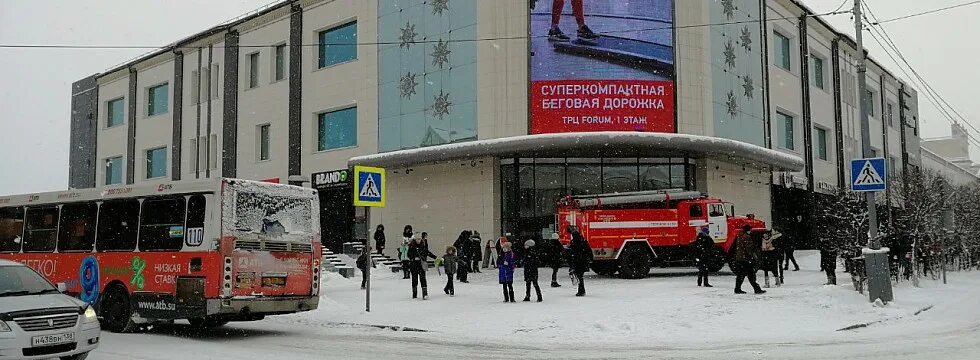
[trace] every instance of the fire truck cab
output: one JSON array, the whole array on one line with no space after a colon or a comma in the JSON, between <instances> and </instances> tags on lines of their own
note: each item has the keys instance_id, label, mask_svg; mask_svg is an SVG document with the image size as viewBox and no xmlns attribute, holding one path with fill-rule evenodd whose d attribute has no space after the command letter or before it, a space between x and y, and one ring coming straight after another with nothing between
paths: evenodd
<instances>
[{"instance_id":1,"label":"fire truck cab","mask_svg":"<svg viewBox=\"0 0 980 360\"><path fill-rule=\"evenodd\" d=\"M673 190L650 191L567 197L559 200L556 224L560 241L567 245L571 239L571 229L577 229L589 241L594 257L592 268L599 275L611 275L618 272L622 277L633 279L646 277L653 263L663 266L672 263L689 263L693 258L689 247L703 226L707 226L718 251L708 262L710 271L719 271L728 259L727 255L739 230L743 225L748 224L754 229L765 229L765 223L751 215L734 216L734 205L695 191Z\"/></svg>"}]
</instances>

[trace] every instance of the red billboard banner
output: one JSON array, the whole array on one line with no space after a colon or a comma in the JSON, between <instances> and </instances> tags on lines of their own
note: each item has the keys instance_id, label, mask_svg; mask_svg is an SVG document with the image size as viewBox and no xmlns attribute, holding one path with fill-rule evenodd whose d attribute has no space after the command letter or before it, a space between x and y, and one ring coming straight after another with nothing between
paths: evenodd
<instances>
[{"instance_id":1,"label":"red billboard banner","mask_svg":"<svg viewBox=\"0 0 980 360\"><path fill-rule=\"evenodd\" d=\"M532 134L572 132L612 131L674 132L674 90L672 81L654 80L548 80L546 81L533 81L531 88L531 102Z\"/></svg>"}]
</instances>

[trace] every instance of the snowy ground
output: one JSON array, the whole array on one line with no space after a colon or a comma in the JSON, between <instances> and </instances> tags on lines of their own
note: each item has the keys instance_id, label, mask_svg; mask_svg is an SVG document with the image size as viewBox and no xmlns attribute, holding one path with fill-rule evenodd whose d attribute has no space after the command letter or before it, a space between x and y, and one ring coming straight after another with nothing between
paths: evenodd
<instances>
[{"instance_id":1,"label":"snowy ground","mask_svg":"<svg viewBox=\"0 0 980 360\"><path fill-rule=\"evenodd\" d=\"M895 290L896 301L884 308L871 306L865 297L854 292L845 273L839 275L840 286L824 286L816 254L804 252L798 255L803 271L787 273L786 284L763 295L732 295L733 275L714 276L712 289L695 287L695 273L688 269L656 269L645 281L587 277L588 297L576 298L565 269L559 272L562 289L543 288L544 303L504 304L494 270L471 276L471 284L456 284L456 298L442 294L445 277L429 271L431 300L412 300L408 281L386 271L373 278L372 312L364 313L364 297L358 280L328 276L318 311L270 318L254 323L234 323L222 329L199 332L180 325L158 327L141 334L107 334L93 359L192 359L431 358L441 356L480 358L733 358L763 359L916 358L975 359L980 351L980 273L950 273L950 286L928 280L918 289L900 283ZM389 330L370 325L396 326L426 330L422 332ZM867 327L848 331L836 330L859 323L874 323ZM520 301L524 290L522 282L514 284ZM542 278L550 277L550 270L542 269Z\"/></svg>"}]
</instances>

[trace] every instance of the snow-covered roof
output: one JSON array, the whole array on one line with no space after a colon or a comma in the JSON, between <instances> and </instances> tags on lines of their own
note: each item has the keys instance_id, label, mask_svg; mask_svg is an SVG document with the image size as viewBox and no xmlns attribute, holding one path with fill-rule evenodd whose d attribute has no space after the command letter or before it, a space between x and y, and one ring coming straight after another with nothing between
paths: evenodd
<instances>
[{"instance_id":1,"label":"snow-covered roof","mask_svg":"<svg viewBox=\"0 0 980 360\"><path fill-rule=\"evenodd\" d=\"M805 165L804 161L799 157L747 143L729 139L685 134L637 132L584 132L572 133L526 135L441 145L355 157L348 160L349 165L365 165L398 168L431 163L454 161L484 157L677 157L711 158L752 165L773 167L774 171L802 171Z\"/></svg>"}]
</instances>

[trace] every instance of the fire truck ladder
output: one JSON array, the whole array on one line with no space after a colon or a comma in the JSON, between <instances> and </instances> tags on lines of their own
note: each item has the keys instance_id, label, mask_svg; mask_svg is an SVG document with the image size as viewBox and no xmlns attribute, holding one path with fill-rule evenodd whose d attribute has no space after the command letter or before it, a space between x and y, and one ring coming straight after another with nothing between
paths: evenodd
<instances>
[{"instance_id":1,"label":"fire truck ladder","mask_svg":"<svg viewBox=\"0 0 980 360\"><path fill-rule=\"evenodd\" d=\"M625 192L621 193L581 196L576 196L571 198L579 208L597 207L607 205L619 205L660 202L667 202L673 200L683 200L703 198L705 195L696 191L690 191L679 189L670 189L666 190L662 190L631 192Z\"/></svg>"}]
</instances>

